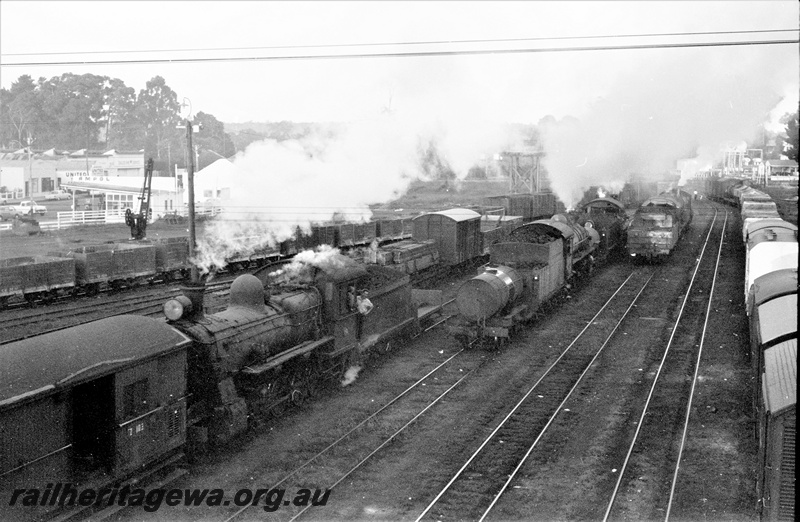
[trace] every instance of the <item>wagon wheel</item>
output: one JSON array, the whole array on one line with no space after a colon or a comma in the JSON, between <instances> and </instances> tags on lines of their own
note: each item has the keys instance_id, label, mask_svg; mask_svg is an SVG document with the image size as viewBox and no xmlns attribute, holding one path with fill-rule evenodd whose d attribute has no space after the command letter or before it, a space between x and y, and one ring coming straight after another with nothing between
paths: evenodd
<instances>
[{"instance_id":1,"label":"wagon wheel","mask_svg":"<svg viewBox=\"0 0 800 522\"><path fill-rule=\"evenodd\" d=\"M42 300L44 304L49 304L56 300L58 294L57 290L49 290L51 291L46 291L41 294Z\"/></svg>"}]
</instances>

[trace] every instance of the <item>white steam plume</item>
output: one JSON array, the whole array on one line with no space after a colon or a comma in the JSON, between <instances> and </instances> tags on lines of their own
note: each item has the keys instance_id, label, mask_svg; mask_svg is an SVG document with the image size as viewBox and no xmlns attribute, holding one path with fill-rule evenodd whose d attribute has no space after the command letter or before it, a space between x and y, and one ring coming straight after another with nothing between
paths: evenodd
<instances>
[{"instance_id":1,"label":"white steam plume","mask_svg":"<svg viewBox=\"0 0 800 522\"><path fill-rule=\"evenodd\" d=\"M462 118L457 122L433 124L414 121L392 114L370 121L343 124L333 128L321 129L302 139L278 142L270 139L254 143L232 160L237 172L226 182L230 187L231 199L222 203L226 210L207 225L198 241L198 251L194 261L202 271L224 266L226 259L248 255L264 247L271 247L293 236L298 228L309 234L311 224L330 220L334 217L349 222L368 220L372 216L368 205L391 201L403 194L412 180L422 175L419 160L421 143L436 143L438 153L462 178L484 151L496 151L496 147L514 140L496 126L469 124Z\"/></svg>"},{"instance_id":2,"label":"white steam plume","mask_svg":"<svg viewBox=\"0 0 800 522\"><path fill-rule=\"evenodd\" d=\"M761 125L769 121L771 111L780 100L786 85L796 82L796 66L787 68L785 63L795 63L785 53L797 53L790 49L775 48L772 59L764 59L764 54L752 49L742 49L726 55L720 51L684 50L645 56L624 76L619 78L605 96L594 103L580 118L544 119L539 124L546 156L544 160L554 190L567 207L574 206L586 189L593 185L601 185L613 191L612 184L619 188L633 174L654 179L676 168L676 160L698 154L698 163L704 165L715 160L721 144L751 140Z\"/></svg>"}]
</instances>

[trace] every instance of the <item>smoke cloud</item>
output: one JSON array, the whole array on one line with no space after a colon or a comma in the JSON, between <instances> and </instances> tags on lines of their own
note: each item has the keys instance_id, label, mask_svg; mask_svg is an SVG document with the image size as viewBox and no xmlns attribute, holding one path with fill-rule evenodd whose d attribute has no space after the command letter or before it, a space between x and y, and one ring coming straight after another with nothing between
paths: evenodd
<instances>
[{"instance_id":1,"label":"smoke cloud","mask_svg":"<svg viewBox=\"0 0 800 522\"><path fill-rule=\"evenodd\" d=\"M676 168L676 159L694 158L695 169L706 168L721 158L721 150L752 141L761 125L769 121L771 111L781 100L786 86L796 80L785 63L793 63L786 53L792 50L774 48L779 59L765 59L763 52L747 48L728 54L728 59L720 59L720 54L703 50L682 50L661 54L658 59L643 59L618 78L604 96L592 103L588 110L577 118L545 118L539 124L546 155L543 162L548 171L553 189L568 208L576 204L585 190L593 185L600 185L613 192L619 190L632 174L651 179L659 178Z\"/></svg>"},{"instance_id":2,"label":"smoke cloud","mask_svg":"<svg viewBox=\"0 0 800 522\"><path fill-rule=\"evenodd\" d=\"M235 174L225 182L230 184L230 199L223 201L224 212L207 224L198 245L195 263L204 272L224 266L226 260L236 256L246 256L264 248L273 248L280 242L293 237L298 229L309 235L312 224L333 220L349 222L368 221L372 214L369 205L391 201L404 193L412 180L428 177L422 151L435 145L437 158L448 165L462 179L482 153L492 152L516 139L508 134L504 126L472 123L468 124L463 117L455 121L422 122L395 114L386 114L373 120L330 126L320 126L317 131L302 139L284 141L266 140L251 144L245 151L234 158Z\"/></svg>"}]
</instances>

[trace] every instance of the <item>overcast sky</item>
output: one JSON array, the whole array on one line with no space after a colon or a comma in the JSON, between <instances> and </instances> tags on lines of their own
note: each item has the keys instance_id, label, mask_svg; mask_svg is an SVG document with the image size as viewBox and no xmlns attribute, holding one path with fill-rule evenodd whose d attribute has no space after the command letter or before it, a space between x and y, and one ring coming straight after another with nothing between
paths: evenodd
<instances>
[{"instance_id":1,"label":"overcast sky","mask_svg":"<svg viewBox=\"0 0 800 522\"><path fill-rule=\"evenodd\" d=\"M119 78L138 92L148 79L160 74L179 97L191 100L193 110L210 113L223 122L268 121L355 121L373 118L385 111L444 118L467 111L482 119L534 123L544 116L581 115L592 102L607 95L619 78L663 60L680 90L691 81L676 63L704 60L734 69L745 63L767 61L775 65L763 87L784 97L785 112L798 106L798 45L733 46L698 49L648 49L410 57L330 58L110 65L66 65L10 66L15 63L228 58L503 49L527 49L783 39L797 39L797 33L609 38L621 35L798 29L797 1L541 2L460 2L344 2L88 1L4 1L0 2L0 41L2 86L7 89L21 74L49 78L66 72L100 74ZM345 47L336 45L512 39L555 38L551 40ZM595 39L564 39L564 37L609 36Z\"/></svg>"}]
</instances>

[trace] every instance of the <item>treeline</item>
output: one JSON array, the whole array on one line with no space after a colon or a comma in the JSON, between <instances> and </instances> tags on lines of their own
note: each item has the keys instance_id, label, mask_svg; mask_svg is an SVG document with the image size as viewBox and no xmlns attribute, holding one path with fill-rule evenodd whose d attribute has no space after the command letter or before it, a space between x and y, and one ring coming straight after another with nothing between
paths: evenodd
<instances>
[{"instance_id":1,"label":"treeline","mask_svg":"<svg viewBox=\"0 0 800 522\"><path fill-rule=\"evenodd\" d=\"M189 163L185 129L176 128L182 123L179 97L160 76L154 76L139 93L119 79L91 74L80 75L66 73L49 79L42 77L35 81L28 75L20 76L10 89L0 89L0 145L6 148L21 148L30 145L33 150L76 150L80 149L133 151L144 150L146 157L152 157L156 163L156 170L169 171L175 166L184 167ZM193 115L193 124L202 124L203 130L193 136L193 142L199 149L201 160L200 168L222 157L228 157L236 153L236 147L221 122L212 115L200 111Z\"/></svg>"}]
</instances>

